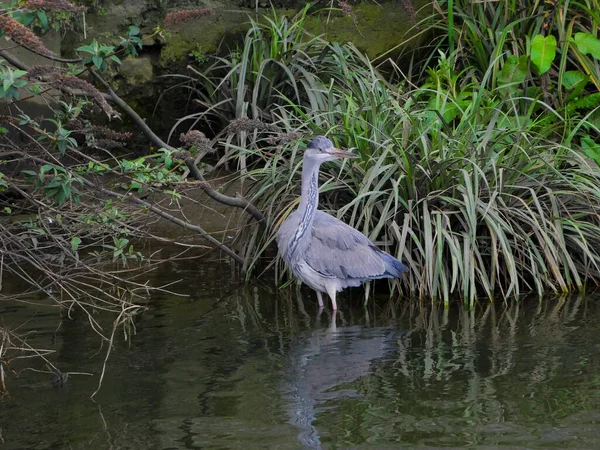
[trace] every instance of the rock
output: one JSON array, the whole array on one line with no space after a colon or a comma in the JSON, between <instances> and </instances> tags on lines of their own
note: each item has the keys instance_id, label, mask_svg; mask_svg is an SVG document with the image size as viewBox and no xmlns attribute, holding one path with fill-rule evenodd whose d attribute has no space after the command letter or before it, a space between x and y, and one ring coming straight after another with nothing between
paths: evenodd
<instances>
[{"instance_id":1,"label":"rock","mask_svg":"<svg viewBox=\"0 0 600 450\"><path fill-rule=\"evenodd\" d=\"M119 68L118 74L123 79L119 81L118 91L127 93L127 90L133 86L147 86L154 80L154 64L150 55L142 55L136 58L125 58ZM147 88L146 91L150 91Z\"/></svg>"}]
</instances>

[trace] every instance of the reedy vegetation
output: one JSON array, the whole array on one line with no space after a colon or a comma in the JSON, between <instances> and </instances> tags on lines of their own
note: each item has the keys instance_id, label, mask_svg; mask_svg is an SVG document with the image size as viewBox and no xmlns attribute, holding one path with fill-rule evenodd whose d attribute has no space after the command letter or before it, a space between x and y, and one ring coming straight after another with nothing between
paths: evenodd
<instances>
[{"instance_id":1,"label":"reedy vegetation","mask_svg":"<svg viewBox=\"0 0 600 450\"><path fill-rule=\"evenodd\" d=\"M197 91L207 110L185 119L223 124L218 130L224 156L221 162L238 163L253 200L271 219L272 231L267 237L258 232L244 237L247 267L254 270L268 248L276 228L297 203L302 144L298 140L274 146L280 136L323 134L361 154L361 161L327 164L322 171L322 206L365 233L379 245L404 261L411 270L398 286L404 293L447 302L457 296L472 304L477 297L518 296L527 291L567 293L600 280L600 182L594 155L599 130L595 120L598 104L583 104L586 95L595 95L596 88L585 83L576 89L564 82L567 70L589 73L591 57L568 53L577 47L562 45L560 55L544 73L539 67L549 62L531 53L531 44L512 55L504 53L520 42L529 42L545 22L543 17L521 31L515 26L526 21L509 15L521 10L515 2L497 2L498 10L488 4L471 5L480 15L468 16L459 10L440 9L446 16L430 19L450 27L420 74L413 74L410 83L392 62L391 74L384 76L352 44L335 44L307 34L302 28L307 9L291 20L278 16L263 22L253 21L242 46L207 69L198 81L222 80L212 88ZM551 12L563 20L553 25L576 29L578 15L569 16L559 7ZM481 31L491 24L486 15L494 13L493 39L477 44ZM223 125L246 116L261 120L244 127ZM474 59L461 58L472 47ZM477 17L481 22L466 21L465 17Z\"/></svg>"}]
</instances>

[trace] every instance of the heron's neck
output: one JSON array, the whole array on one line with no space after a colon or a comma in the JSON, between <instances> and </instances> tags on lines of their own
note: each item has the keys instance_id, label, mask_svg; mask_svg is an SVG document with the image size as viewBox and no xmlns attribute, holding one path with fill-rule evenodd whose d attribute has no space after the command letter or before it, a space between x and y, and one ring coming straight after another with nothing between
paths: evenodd
<instances>
[{"instance_id":1,"label":"heron's neck","mask_svg":"<svg viewBox=\"0 0 600 450\"><path fill-rule=\"evenodd\" d=\"M319 163L318 163L309 160L304 162L302 173L301 194L301 198L298 210L302 218L301 222L309 222L312 224L314 218L314 214L318 206L318 202L319 192L318 187Z\"/></svg>"},{"instance_id":2,"label":"heron's neck","mask_svg":"<svg viewBox=\"0 0 600 450\"><path fill-rule=\"evenodd\" d=\"M304 160L302 172L301 197L300 203L298 209L300 220L291 244L292 253L298 244L311 228L318 205L318 185L319 163L309 160Z\"/></svg>"}]
</instances>

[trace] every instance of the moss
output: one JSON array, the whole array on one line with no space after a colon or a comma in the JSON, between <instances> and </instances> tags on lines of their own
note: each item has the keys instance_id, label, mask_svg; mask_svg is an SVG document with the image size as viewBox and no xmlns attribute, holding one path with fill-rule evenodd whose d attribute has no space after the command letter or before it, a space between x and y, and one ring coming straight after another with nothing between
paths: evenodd
<instances>
[{"instance_id":1,"label":"moss","mask_svg":"<svg viewBox=\"0 0 600 450\"><path fill-rule=\"evenodd\" d=\"M189 22L182 25L180 29L172 33L162 48L158 63L163 68L169 67L175 64L185 64L191 51L200 48L204 54L212 54L216 53L220 42L225 35L235 29L243 30L243 24L247 22L247 14L233 13L217 13L216 15L204 17L196 21Z\"/></svg>"},{"instance_id":2,"label":"moss","mask_svg":"<svg viewBox=\"0 0 600 450\"><path fill-rule=\"evenodd\" d=\"M326 14L319 16L309 15L306 19L305 29L314 34L322 35L331 41L344 42L352 42L371 58L375 58L394 48L407 39L409 31L412 25L405 10L398 3L385 3L383 6L371 3L363 3L353 6L354 18L334 12L328 19ZM185 64L191 51L200 47L204 54L216 53L223 36L244 32L248 27L248 12L228 13L222 12L183 25L181 29L171 35L161 50L159 64L163 69L174 65ZM279 9L276 14L291 17L298 11ZM259 10L259 21L263 15L270 15L271 10ZM421 4L427 3L427 0L421 0ZM415 2L418 8L420 2Z\"/></svg>"},{"instance_id":3,"label":"moss","mask_svg":"<svg viewBox=\"0 0 600 450\"><path fill-rule=\"evenodd\" d=\"M333 14L328 18L324 16L319 17L311 16L307 17L305 29L313 34L322 35L329 41L344 42L352 42L359 49L365 53L372 59L376 58L397 47L409 37L408 33L413 25L410 21L407 12L397 3L385 3L383 6L371 3L362 3L352 7L355 18L344 15Z\"/></svg>"},{"instance_id":4,"label":"moss","mask_svg":"<svg viewBox=\"0 0 600 450\"><path fill-rule=\"evenodd\" d=\"M153 64L151 58L145 55L137 58L126 58L119 68L119 73L129 85L144 85L153 81Z\"/></svg>"}]
</instances>

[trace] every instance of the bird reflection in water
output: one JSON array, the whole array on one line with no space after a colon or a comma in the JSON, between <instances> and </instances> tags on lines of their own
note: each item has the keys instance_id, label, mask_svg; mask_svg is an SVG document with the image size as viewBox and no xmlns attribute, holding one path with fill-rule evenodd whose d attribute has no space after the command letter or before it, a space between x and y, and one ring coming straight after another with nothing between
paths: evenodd
<instances>
[{"instance_id":1,"label":"bird reflection in water","mask_svg":"<svg viewBox=\"0 0 600 450\"><path fill-rule=\"evenodd\" d=\"M318 414L332 407L327 405L329 401L360 395L354 390L343 386L372 373L374 361L385 356L392 349L399 335L398 331L391 327L337 326L338 317L343 326L343 318L341 314L333 310L328 328L320 328L321 310L317 316L315 328L299 334L292 343L286 373L286 381L284 389L291 424L299 429L298 439L304 448L321 449L321 438L314 424Z\"/></svg>"}]
</instances>

